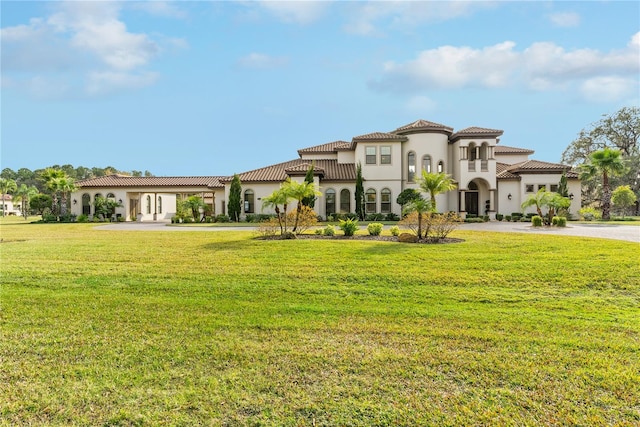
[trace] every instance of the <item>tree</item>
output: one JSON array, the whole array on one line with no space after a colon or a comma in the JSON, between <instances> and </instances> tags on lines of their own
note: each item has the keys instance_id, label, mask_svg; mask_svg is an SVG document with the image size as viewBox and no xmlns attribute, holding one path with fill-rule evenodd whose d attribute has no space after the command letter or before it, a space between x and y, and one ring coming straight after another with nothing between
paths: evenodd
<instances>
[{"instance_id":1,"label":"tree","mask_svg":"<svg viewBox=\"0 0 640 427\"><path fill-rule=\"evenodd\" d=\"M183 203L185 208L190 209L194 220L199 222L200 218L200 209L205 209L206 205L202 198L196 195L192 195L187 198Z\"/></svg>"},{"instance_id":2,"label":"tree","mask_svg":"<svg viewBox=\"0 0 640 427\"><path fill-rule=\"evenodd\" d=\"M365 197L363 184L362 169L361 163L358 163L356 171L355 199L355 207L357 216L361 220L365 220L365 213L364 209L365 203Z\"/></svg>"},{"instance_id":3,"label":"tree","mask_svg":"<svg viewBox=\"0 0 640 427\"><path fill-rule=\"evenodd\" d=\"M422 198L420 192L415 189L407 188L400 193L395 201L402 207L403 211L405 206L406 205L414 201Z\"/></svg>"},{"instance_id":4,"label":"tree","mask_svg":"<svg viewBox=\"0 0 640 427\"><path fill-rule=\"evenodd\" d=\"M65 173L62 170L54 168L47 168L42 172L41 177L45 184L45 188L51 193L52 199L52 213L57 216L59 212L58 195L59 191L59 187L61 183L61 179L66 177Z\"/></svg>"},{"instance_id":5,"label":"tree","mask_svg":"<svg viewBox=\"0 0 640 427\"><path fill-rule=\"evenodd\" d=\"M312 162L312 164L307 171L305 177L304 182L314 184L314 176L315 162ZM310 207L312 209L314 208L316 199L316 195L315 193L309 196L302 199L302 205Z\"/></svg>"},{"instance_id":6,"label":"tree","mask_svg":"<svg viewBox=\"0 0 640 427\"><path fill-rule=\"evenodd\" d=\"M456 189L457 186L453 179L447 174L443 172L430 173L423 169L421 177L416 179L416 181L419 185L421 190L430 195L431 207L434 212L437 210L435 196L439 194L447 192Z\"/></svg>"},{"instance_id":7,"label":"tree","mask_svg":"<svg viewBox=\"0 0 640 427\"><path fill-rule=\"evenodd\" d=\"M52 197L46 194L39 193L32 197L29 204L31 209L35 211L39 215L43 215L45 209L51 209L52 205Z\"/></svg>"},{"instance_id":8,"label":"tree","mask_svg":"<svg viewBox=\"0 0 640 427\"><path fill-rule=\"evenodd\" d=\"M0 188L1 198L0 202L1 206L1 213L3 217L5 214L5 195L13 192L17 190L17 185L15 180L7 178L0 178Z\"/></svg>"},{"instance_id":9,"label":"tree","mask_svg":"<svg viewBox=\"0 0 640 427\"><path fill-rule=\"evenodd\" d=\"M624 185L616 188L612 193L612 198L613 204L621 210L624 219L625 212L627 208L633 206L637 200L636 196L628 185Z\"/></svg>"},{"instance_id":10,"label":"tree","mask_svg":"<svg viewBox=\"0 0 640 427\"><path fill-rule=\"evenodd\" d=\"M286 191L290 199L298 201L297 205L294 226L292 231L296 233L299 218L303 205L303 199L314 198L321 195L320 191L317 190L313 182L307 182L299 183L296 181L292 181L288 177L283 186L284 191Z\"/></svg>"},{"instance_id":11,"label":"tree","mask_svg":"<svg viewBox=\"0 0 640 427\"><path fill-rule=\"evenodd\" d=\"M69 177L65 176L65 177L59 179L57 185L58 190L61 192L61 215L66 215L67 211L67 201L68 195L72 192L77 188L73 179Z\"/></svg>"},{"instance_id":12,"label":"tree","mask_svg":"<svg viewBox=\"0 0 640 427\"><path fill-rule=\"evenodd\" d=\"M16 202L18 199L21 203L21 211L26 221L29 213L30 200L39 193L37 188L34 186L28 186L25 184L21 184L16 191Z\"/></svg>"},{"instance_id":13,"label":"tree","mask_svg":"<svg viewBox=\"0 0 640 427\"><path fill-rule=\"evenodd\" d=\"M241 210L241 193L242 191L241 182L238 175L234 174L233 178L230 185L229 197L228 204L228 214L232 221L239 222L240 218Z\"/></svg>"},{"instance_id":14,"label":"tree","mask_svg":"<svg viewBox=\"0 0 640 427\"><path fill-rule=\"evenodd\" d=\"M548 192L542 187L537 193L528 197L521 205L521 209L524 210L528 207L535 206L537 214L542 218L543 218L546 225L551 225L553 217L559 210L568 208L571 203L570 199L562 196L558 193L552 192ZM542 210L545 206L549 209L545 215Z\"/></svg>"},{"instance_id":15,"label":"tree","mask_svg":"<svg viewBox=\"0 0 640 427\"><path fill-rule=\"evenodd\" d=\"M606 220L610 219L610 214L611 192L609 178L611 176L621 175L626 169L621 157L621 151L606 147L604 149L594 152L590 155L589 162L580 166L581 173L580 178L589 179L595 176L602 176L602 195L601 200L602 218Z\"/></svg>"},{"instance_id":16,"label":"tree","mask_svg":"<svg viewBox=\"0 0 640 427\"><path fill-rule=\"evenodd\" d=\"M287 231L287 210L290 199L290 196L286 188L281 185L279 189L274 191L271 195L263 198L263 209L267 207L271 207L275 210L280 228L281 236L285 235ZM283 211L281 211L280 206L283 206Z\"/></svg>"},{"instance_id":17,"label":"tree","mask_svg":"<svg viewBox=\"0 0 640 427\"><path fill-rule=\"evenodd\" d=\"M421 196L419 199L416 199L407 204L403 213L417 212L418 216L418 226L417 235L418 239L422 239L422 229L423 219L424 215L429 213L433 210L433 206L431 201L423 199ZM428 230L425 234L425 237L428 233Z\"/></svg>"},{"instance_id":18,"label":"tree","mask_svg":"<svg viewBox=\"0 0 640 427\"><path fill-rule=\"evenodd\" d=\"M563 197L569 197L569 192L567 179L565 170L563 172L560 179L557 192Z\"/></svg>"}]
</instances>

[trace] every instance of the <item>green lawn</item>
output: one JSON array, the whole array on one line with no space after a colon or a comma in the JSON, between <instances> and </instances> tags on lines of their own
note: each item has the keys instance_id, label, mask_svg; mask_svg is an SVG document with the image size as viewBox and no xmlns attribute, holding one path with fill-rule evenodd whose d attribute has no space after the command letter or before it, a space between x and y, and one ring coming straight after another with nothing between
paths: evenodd
<instances>
[{"instance_id":1,"label":"green lawn","mask_svg":"<svg viewBox=\"0 0 640 427\"><path fill-rule=\"evenodd\" d=\"M452 235L466 242L446 245L422 245L369 241L300 240L278 241L254 240L252 232L155 232L95 230L92 224L29 224L1 222L0 425L427 425L610 425L640 425L640 247L636 243L569 237L458 231Z\"/></svg>"}]
</instances>

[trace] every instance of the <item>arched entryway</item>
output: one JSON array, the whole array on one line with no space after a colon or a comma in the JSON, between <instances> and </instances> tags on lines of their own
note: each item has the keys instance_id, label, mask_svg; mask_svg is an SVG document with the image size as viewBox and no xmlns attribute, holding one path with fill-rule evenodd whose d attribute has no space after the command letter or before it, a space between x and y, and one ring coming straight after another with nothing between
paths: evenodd
<instances>
[{"instance_id":1,"label":"arched entryway","mask_svg":"<svg viewBox=\"0 0 640 427\"><path fill-rule=\"evenodd\" d=\"M463 199L461 199L461 210L465 212L469 215L475 215L480 216L487 215L491 216L494 212L495 198L495 189L492 189L488 182L483 179L477 178L468 182L465 190L460 190L463 195Z\"/></svg>"},{"instance_id":2,"label":"arched entryway","mask_svg":"<svg viewBox=\"0 0 640 427\"><path fill-rule=\"evenodd\" d=\"M479 206L479 191L477 183L473 182L468 183L468 188L465 193L465 209L467 214L478 215L480 211Z\"/></svg>"}]
</instances>

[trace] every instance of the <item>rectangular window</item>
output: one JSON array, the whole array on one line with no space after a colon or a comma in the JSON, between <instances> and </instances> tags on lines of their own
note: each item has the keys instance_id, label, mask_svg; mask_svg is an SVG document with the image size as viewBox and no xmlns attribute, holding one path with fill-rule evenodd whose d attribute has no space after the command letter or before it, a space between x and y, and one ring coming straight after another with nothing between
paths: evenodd
<instances>
[{"instance_id":1,"label":"rectangular window","mask_svg":"<svg viewBox=\"0 0 640 427\"><path fill-rule=\"evenodd\" d=\"M551 184L550 187L550 191L553 192L558 192L558 184Z\"/></svg>"},{"instance_id":2,"label":"rectangular window","mask_svg":"<svg viewBox=\"0 0 640 427\"><path fill-rule=\"evenodd\" d=\"M526 192L529 193L533 193L534 191L534 185L532 184L526 184Z\"/></svg>"},{"instance_id":3,"label":"rectangular window","mask_svg":"<svg viewBox=\"0 0 640 427\"><path fill-rule=\"evenodd\" d=\"M375 213L376 211L376 195L375 191L368 191L365 195L365 209L366 213Z\"/></svg>"},{"instance_id":4,"label":"rectangular window","mask_svg":"<svg viewBox=\"0 0 640 427\"><path fill-rule=\"evenodd\" d=\"M391 164L391 147L389 146L381 146L380 149L380 164Z\"/></svg>"},{"instance_id":5,"label":"rectangular window","mask_svg":"<svg viewBox=\"0 0 640 427\"><path fill-rule=\"evenodd\" d=\"M390 213L391 211L391 196L389 192L384 192L384 190L381 194L381 213Z\"/></svg>"},{"instance_id":6,"label":"rectangular window","mask_svg":"<svg viewBox=\"0 0 640 427\"><path fill-rule=\"evenodd\" d=\"M366 147L366 164L376 164L376 147Z\"/></svg>"},{"instance_id":7,"label":"rectangular window","mask_svg":"<svg viewBox=\"0 0 640 427\"><path fill-rule=\"evenodd\" d=\"M538 187L538 191L542 189L544 189L546 192L546 185L544 184L539 184Z\"/></svg>"}]
</instances>

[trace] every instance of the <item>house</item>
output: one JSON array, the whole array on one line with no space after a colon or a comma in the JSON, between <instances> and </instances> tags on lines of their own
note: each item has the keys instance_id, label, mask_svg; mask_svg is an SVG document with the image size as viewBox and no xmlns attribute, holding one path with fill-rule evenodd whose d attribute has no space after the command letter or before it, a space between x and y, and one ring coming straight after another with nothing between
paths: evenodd
<instances>
[{"instance_id":1,"label":"house","mask_svg":"<svg viewBox=\"0 0 640 427\"><path fill-rule=\"evenodd\" d=\"M6 216L15 215L19 216L22 215L21 208L20 204L14 205L13 196L10 194L4 194L0 195L2 206L0 206L0 212Z\"/></svg>"},{"instance_id":2,"label":"house","mask_svg":"<svg viewBox=\"0 0 640 427\"><path fill-rule=\"evenodd\" d=\"M533 160L529 158L533 150L499 145L502 130L478 127L470 127L457 131L445 125L424 120L418 120L388 132L374 132L354 137L350 141L338 140L298 150L298 158L238 174L242 184L243 213L248 214L273 212L263 208L262 199L272 193L287 178L302 181L310 168L314 167L314 182L323 194L316 202L314 209L322 217L335 213L355 212L356 165L361 164L364 183L366 213L401 214L401 206L394 200L406 188L418 189L415 179L424 171L449 173L457 184L457 190L436 196L438 211L458 211L463 217L470 214L494 217L496 213L508 214L520 211L521 203L541 188L551 191L557 190L561 175L565 173L572 198L571 211L576 212L580 209L580 180L570 166ZM191 194L201 194L215 214L225 213L232 177L130 177L113 175L77 182L79 189L72 196L72 213L91 215L92 203L97 194L123 201L120 214L128 220L168 220L175 212L175 200Z\"/></svg>"}]
</instances>

